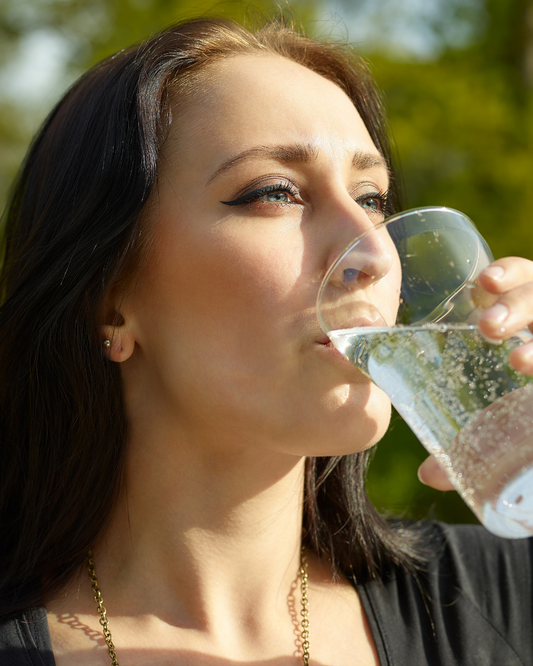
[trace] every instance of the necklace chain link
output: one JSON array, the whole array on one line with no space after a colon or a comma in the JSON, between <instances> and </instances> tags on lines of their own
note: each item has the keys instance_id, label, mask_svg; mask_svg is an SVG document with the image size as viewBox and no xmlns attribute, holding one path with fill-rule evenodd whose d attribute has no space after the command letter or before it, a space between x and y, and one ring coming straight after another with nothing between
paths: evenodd
<instances>
[{"instance_id":1,"label":"necklace chain link","mask_svg":"<svg viewBox=\"0 0 533 666\"><path fill-rule=\"evenodd\" d=\"M309 641L309 611L308 588L308 564L305 549L302 545L301 556L300 574L301 582L301 614L302 618L301 625L302 653L302 658L303 666L309 666L309 650L310 646Z\"/></svg>"},{"instance_id":2,"label":"necklace chain link","mask_svg":"<svg viewBox=\"0 0 533 666\"><path fill-rule=\"evenodd\" d=\"M107 613L99 587L91 551L89 551L87 563L87 567L94 595L94 600L97 604L97 609L100 616L99 622L102 627L102 629L108 652L113 666L119 666L112 635L109 629L109 622L107 618Z\"/></svg>"},{"instance_id":3,"label":"necklace chain link","mask_svg":"<svg viewBox=\"0 0 533 666\"><path fill-rule=\"evenodd\" d=\"M97 610L100 616L99 620L110 658L113 666L119 666L115 648L107 617L107 612L103 602L103 598L99 587L93 559L92 555L92 551L88 551L87 568L94 595L94 600L97 605ZM301 624L302 658L303 666L309 666L309 611L308 588L308 564L304 547L302 547L301 554L301 562L299 571L300 575L301 593L301 615L302 617Z\"/></svg>"}]
</instances>

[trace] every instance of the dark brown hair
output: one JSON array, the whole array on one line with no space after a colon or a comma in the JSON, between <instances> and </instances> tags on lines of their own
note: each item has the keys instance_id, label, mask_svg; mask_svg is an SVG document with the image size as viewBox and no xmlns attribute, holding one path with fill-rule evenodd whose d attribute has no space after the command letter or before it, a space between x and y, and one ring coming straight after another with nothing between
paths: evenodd
<instances>
[{"instance_id":1,"label":"dark brown hair","mask_svg":"<svg viewBox=\"0 0 533 666\"><path fill-rule=\"evenodd\" d=\"M34 141L17 180L5 218L0 291L0 617L46 602L69 581L85 560L88 550L108 524L121 486L126 434L119 367L104 358L96 335L97 315L109 287L132 274L143 248L143 228L140 214L157 180L159 153L171 123L170 98L194 87L194 74L215 60L240 53L271 52L292 59L338 84L351 97L375 144L390 165L390 153L382 107L373 82L363 61L346 46L312 41L276 21L253 34L229 20L203 19L174 25L138 47L118 53L90 70L71 88L49 116ZM378 576L386 563L409 565L413 556L409 535L391 528L374 512L365 495L364 482L369 452L344 457L311 459L307 463L304 537L307 547L332 560L336 569L362 576Z\"/></svg>"}]
</instances>

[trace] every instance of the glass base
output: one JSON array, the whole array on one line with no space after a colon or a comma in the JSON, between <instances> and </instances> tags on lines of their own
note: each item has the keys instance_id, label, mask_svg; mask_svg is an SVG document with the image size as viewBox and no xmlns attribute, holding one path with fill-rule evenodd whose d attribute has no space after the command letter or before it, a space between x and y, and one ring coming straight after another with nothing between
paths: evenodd
<instances>
[{"instance_id":1,"label":"glass base","mask_svg":"<svg viewBox=\"0 0 533 666\"><path fill-rule=\"evenodd\" d=\"M495 501L485 503L482 513L482 521L487 529L495 535L507 538L524 538L533 536L533 468L529 468L505 486Z\"/></svg>"}]
</instances>

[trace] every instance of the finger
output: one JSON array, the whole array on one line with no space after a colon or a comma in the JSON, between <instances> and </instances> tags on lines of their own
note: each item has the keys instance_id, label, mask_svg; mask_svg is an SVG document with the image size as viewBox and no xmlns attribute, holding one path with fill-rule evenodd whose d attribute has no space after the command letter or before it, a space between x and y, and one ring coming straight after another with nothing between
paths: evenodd
<instances>
[{"instance_id":1,"label":"finger","mask_svg":"<svg viewBox=\"0 0 533 666\"><path fill-rule=\"evenodd\" d=\"M478 323L481 332L490 339L503 340L532 324L533 320L533 282L528 282L501 294L497 302L483 313L480 317Z\"/></svg>"},{"instance_id":2,"label":"finger","mask_svg":"<svg viewBox=\"0 0 533 666\"><path fill-rule=\"evenodd\" d=\"M527 375L533 375L533 342L529 342L513 350L509 355L509 361L512 366L513 367L520 372Z\"/></svg>"},{"instance_id":3,"label":"finger","mask_svg":"<svg viewBox=\"0 0 533 666\"><path fill-rule=\"evenodd\" d=\"M418 470L418 477L421 483L442 491L454 490L454 487L446 475L444 471L433 456L429 456L420 466Z\"/></svg>"},{"instance_id":4,"label":"finger","mask_svg":"<svg viewBox=\"0 0 533 666\"><path fill-rule=\"evenodd\" d=\"M533 282L533 262L527 259L520 257L507 257L497 260L481 272L478 278L478 282L482 288L494 294L501 294L528 282Z\"/></svg>"}]
</instances>

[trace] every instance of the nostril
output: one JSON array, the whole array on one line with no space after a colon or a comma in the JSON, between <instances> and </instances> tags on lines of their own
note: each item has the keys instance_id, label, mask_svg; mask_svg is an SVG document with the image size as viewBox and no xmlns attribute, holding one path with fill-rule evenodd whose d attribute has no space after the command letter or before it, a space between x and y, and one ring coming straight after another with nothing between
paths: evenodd
<instances>
[{"instance_id":1,"label":"nostril","mask_svg":"<svg viewBox=\"0 0 533 666\"><path fill-rule=\"evenodd\" d=\"M355 269L351 268L348 268L343 271L343 275L346 282L349 283L354 281L358 277L359 273L359 271Z\"/></svg>"},{"instance_id":2,"label":"nostril","mask_svg":"<svg viewBox=\"0 0 533 666\"><path fill-rule=\"evenodd\" d=\"M348 268L343 270L343 286L349 289L356 288L366 288L367 286L375 281L375 276L371 274L366 270L352 268Z\"/></svg>"}]
</instances>

